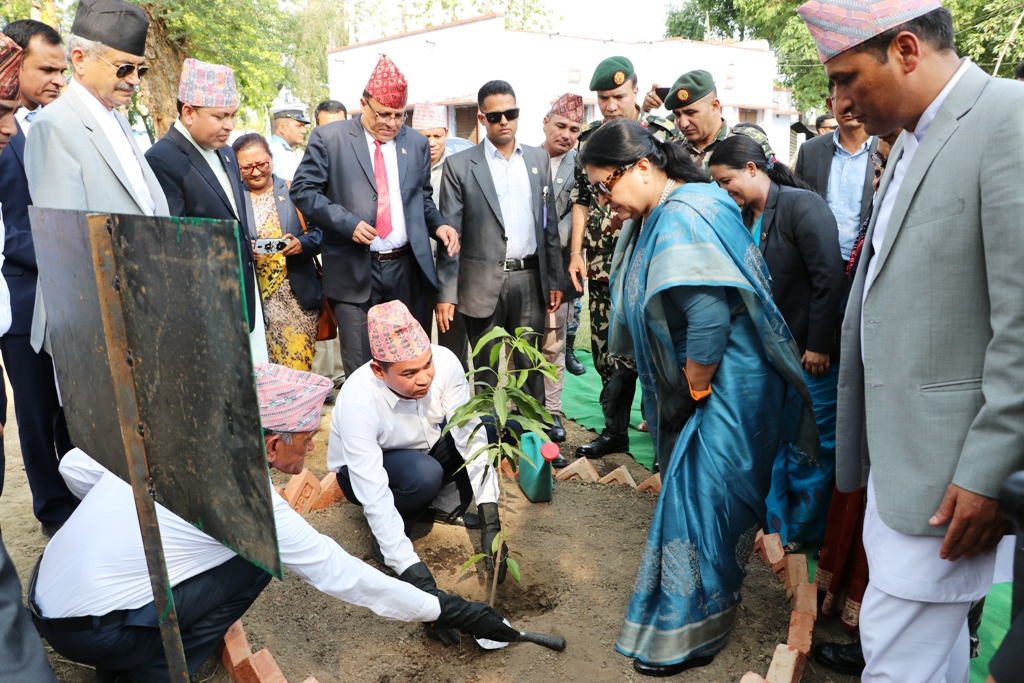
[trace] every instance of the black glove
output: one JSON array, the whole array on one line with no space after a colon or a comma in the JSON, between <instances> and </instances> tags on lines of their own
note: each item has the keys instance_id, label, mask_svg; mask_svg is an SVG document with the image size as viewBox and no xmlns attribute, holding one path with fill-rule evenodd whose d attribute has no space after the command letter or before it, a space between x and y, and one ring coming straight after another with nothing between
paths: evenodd
<instances>
[{"instance_id":1,"label":"black glove","mask_svg":"<svg viewBox=\"0 0 1024 683\"><path fill-rule=\"evenodd\" d=\"M482 551L487 557L485 561L488 567L493 569L493 554L492 549L495 538L501 533L501 525L498 512L498 507L496 503L478 504L478 513L481 523L481 535ZM498 572L498 583L503 583L507 574L507 565L504 560L509 556L508 546L503 542L501 547L500 560Z\"/></svg>"},{"instance_id":2,"label":"black glove","mask_svg":"<svg viewBox=\"0 0 1024 683\"><path fill-rule=\"evenodd\" d=\"M429 594L436 596L443 595L436 586L435 581L429 569L421 560L407 568L398 578L403 581L412 585ZM430 624L424 624L429 636L448 646L460 643L461 639L459 632L454 629L433 628Z\"/></svg>"},{"instance_id":3,"label":"black glove","mask_svg":"<svg viewBox=\"0 0 1024 683\"><path fill-rule=\"evenodd\" d=\"M665 400L661 402L659 406L660 420L667 431L676 433L680 432L690 418L694 413L700 402L693 399L688 386L684 385Z\"/></svg>"},{"instance_id":4,"label":"black glove","mask_svg":"<svg viewBox=\"0 0 1024 683\"><path fill-rule=\"evenodd\" d=\"M437 620L431 624L435 629L444 628L456 628L474 637L503 642L516 642L519 638L519 631L505 624L502 615L486 604L467 601L459 597L440 592L438 596L441 608L441 613Z\"/></svg>"}]
</instances>

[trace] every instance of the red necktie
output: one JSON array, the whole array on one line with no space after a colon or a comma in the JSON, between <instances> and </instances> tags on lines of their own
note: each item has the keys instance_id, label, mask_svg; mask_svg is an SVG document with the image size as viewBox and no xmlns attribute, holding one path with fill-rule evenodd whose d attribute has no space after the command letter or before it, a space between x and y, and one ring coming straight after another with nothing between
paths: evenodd
<instances>
[{"instance_id":1,"label":"red necktie","mask_svg":"<svg viewBox=\"0 0 1024 683\"><path fill-rule=\"evenodd\" d=\"M388 178L381 146L381 141L375 139L374 170L374 176L378 194L376 228L378 236L382 239L386 239L392 233L392 224Z\"/></svg>"}]
</instances>

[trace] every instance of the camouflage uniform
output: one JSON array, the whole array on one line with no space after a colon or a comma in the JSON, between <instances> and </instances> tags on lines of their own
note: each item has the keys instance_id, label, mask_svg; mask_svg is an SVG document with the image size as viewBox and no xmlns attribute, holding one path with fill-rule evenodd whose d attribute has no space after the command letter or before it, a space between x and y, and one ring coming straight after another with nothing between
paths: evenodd
<instances>
[{"instance_id":1,"label":"camouflage uniform","mask_svg":"<svg viewBox=\"0 0 1024 683\"><path fill-rule=\"evenodd\" d=\"M740 134L746 135L760 144L765 152L766 157L775 155L766 135L756 128L746 126L739 131L734 131L723 119L721 127L715 139L703 150L698 150L688 139L685 143L685 147L693 162L708 172L714 149L721 141L733 135Z\"/></svg>"},{"instance_id":2,"label":"camouflage uniform","mask_svg":"<svg viewBox=\"0 0 1024 683\"><path fill-rule=\"evenodd\" d=\"M607 340L611 309L609 283L612 258L620 229L613 229L610 209L606 206L599 206L588 190L589 180L576 154L575 187L570 198L574 203L589 208L583 244L586 253L592 352L594 365L606 386L616 368L607 355ZM668 120L655 115L640 113L637 122L662 141L685 141L676 127ZM590 123L580 133L577 144L577 152L581 151L588 138L604 121L599 120Z\"/></svg>"}]
</instances>

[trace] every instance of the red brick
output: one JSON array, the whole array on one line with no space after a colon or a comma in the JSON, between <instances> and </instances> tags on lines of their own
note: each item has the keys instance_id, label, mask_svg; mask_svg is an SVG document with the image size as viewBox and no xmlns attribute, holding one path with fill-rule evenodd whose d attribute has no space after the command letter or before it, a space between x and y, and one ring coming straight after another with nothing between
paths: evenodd
<instances>
[{"instance_id":1,"label":"red brick","mask_svg":"<svg viewBox=\"0 0 1024 683\"><path fill-rule=\"evenodd\" d=\"M792 607L793 611L809 614L812 618L816 620L818 602L817 598L818 592L817 587L813 584L808 583L796 586L792 600Z\"/></svg>"},{"instance_id":2,"label":"red brick","mask_svg":"<svg viewBox=\"0 0 1024 683\"><path fill-rule=\"evenodd\" d=\"M581 457L567 467L559 471L554 478L559 481L564 481L572 478L576 478L586 482L596 483L600 478L593 466L586 457Z\"/></svg>"},{"instance_id":3,"label":"red brick","mask_svg":"<svg viewBox=\"0 0 1024 683\"><path fill-rule=\"evenodd\" d=\"M220 648L221 660L226 670L232 674L240 663L251 655L252 651L242 624L240 620L232 624L225 635Z\"/></svg>"},{"instance_id":4,"label":"red brick","mask_svg":"<svg viewBox=\"0 0 1024 683\"><path fill-rule=\"evenodd\" d=\"M236 683L287 683L286 679L267 648L264 648L242 661L235 671L234 676Z\"/></svg>"},{"instance_id":5,"label":"red brick","mask_svg":"<svg viewBox=\"0 0 1024 683\"><path fill-rule=\"evenodd\" d=\"M780 538L778 534L767 534L762 538L762 543L764 554L759 553L767 565L774 570L774 566L785 558L785 552L782 546Z\"/></svg>"},{"instance_id":6,"label":"red brick","mask_svg":"<svg viewBox=\"0 0 1024 683\"><path fill-rule=\"evenodd\" d=\"M783 582L784 587L787 592L787 598L792 599L795 592L796 586L808 583L808 569L806 556L800 553L793 553L785 556L784 560L772 567Z\"/></svg>"},{"instance_id":7,"label":"red brick","mask_svg":"<svg viewBox=\"0 0 1024 683\"><path fill-rule=\"evenodd\" d=\"M320 481L308 470L304 469L301 473L292 477L285 489L284 497L292 508L301 514L309 512L313 504L320 495Z\"/></svg>"},{"instance_id":8,"label":"red brick","mask_svg":"<svg viewBox=\"0 0 1024 683\"><path fill-rule=\"evenodd\" d=\"M809 614L793 611L791 615L787 644L791 647L795 648L806 657L810 656L813 637L814 620Z\"/></svg>"},{"instance_id":9,"label":"red brick","mask_svg":"<svg viewBox=\"0 0 1024 683\"><path fill-rule=\"evenodd\" d=\"M765 683L765 679L759 675L753 672L747 672L740 681L740 683Z\"/></svg>"},{"instance_id":10,"label":"red brick","mask_svg":"<svg viewBox=\"0 0 1024 683\"><path fill-rule=\"evenodd\" d=\"M623 465L598 480L598 483L605 484L617 483L628 486L635 489L637 484L629 473L624 465Z\"/></svg>"},{"instance_id":11,"label":"red brick","mask_svg":"<svg viewBox=\"0 0 1024 683\"><path fill-rule=\"evenodd\" d=\"M795 648L780 643L776 649L766 677L766 683L799 683L807 663L807 658Z\"/></svg>"},{"instance_id":12,"label":"red brick","mask_svg":"<svg viewBox=\"0 0 1024 683\"><path fill-rule=\"evenodd\" d=\"M654 495L660 494L661 486L660 472L648 478L638 486L636 490L640 492L648 492Z\"/></svg>"},{"instance_id":13,"label":"red brick","mask_svg":"<svg viewBox=\"0 0 1024 683\"><path fill-rule=\"evenodd\" d=\"M334 472L329 472L320 483L320 494L312 505L310 510L321 510L340 502L344 501L345 497L337 481L337 474Z\"/></svg>"}]
</instances>

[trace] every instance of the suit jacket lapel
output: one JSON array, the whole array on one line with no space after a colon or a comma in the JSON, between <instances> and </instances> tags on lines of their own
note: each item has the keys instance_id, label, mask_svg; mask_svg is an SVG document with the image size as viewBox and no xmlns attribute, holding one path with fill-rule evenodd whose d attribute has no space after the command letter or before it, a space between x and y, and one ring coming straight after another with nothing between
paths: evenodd
<instances>
[{"instance_id":1,"label":"suit jacket lapel","mask_svg":"<svg viewBox=\"0 0 1024 683\"><path fill-rule=\"evenodd\" d=\"M773 182L770 187L764 210L762 216L760 234L753 237L764 255L767 244L767 239L771 232L779 194L779 187Z\"/></svg>"},{"instance_id":2,"label":"suit jacket lapel","mask_svg":"<svg viewBox=\"0 0 1024 683\"><path fill-rule=\"evenodd\" d=\"M231 204L220 183L206 159L192 143L172 125L167 134L187 157L192 165L222 201L228 210L234 214Z\"/></svg>"},{"instance_id":3,"label":"suit jacket lapel","mask_svg":"<svg viewBox=\"0 0 1024 683\"><path fill-rule=\"evenodd\" d=\"M473 164L472 173L476 179L495 216L503 231L504 227L501 209L496 190L486 157L486 151L484 143L479 143L474 149L471 160Z\"/></svg>"},{"instance_id":4,"label":"suit jacket lapel","mask_svg":"<svg viewBox=\"0 0 1024 683\"><path fill-rule=\"evenodd\" d=\"M395 139L396 148L397 164L399 176L399 187L404 187L406 174L408 166L408 142L406 134L406 127L403 125Z\"/></svg>"},{"instance_id":5,"label":"suit jacket lapel","mask_svg":"<svg viewBox=\"0 0 1024 683\"><path fill-rule=\"evenodd\" d=\"M822 154L818 155L817 168L817 187L820 188L820 194L827 199L828 185L832 160L835 153L835 149L833 133L828 135L828 144L823 147Z\"/></svg>"},{"instance_id":6,"label":"suit jacket lapel","mask_svg":"<svg viewBox=\"0 0 1024 683\"><path fill-rule=\"evenodd\" d=\"M65 92L64 96L68 98L69 103L76 112L89 132L90 139L108 166L143 212L148 211L148 207L144 207L131 184L111 144L99 123L92 115L78 96L74 89L69 87ZM129 137L130 143L134 141Z\"/></svg>"},{"instance_id":7,"label":"suit jacket lapel","mask_svg":"<svg viewBox=\"0 0 1024 683\"><path fill-rule=\"evenodd\" d=\"M879 260L875 267L875 277L880 273L914 198L927 172L944 145L959 127L958 119L971 109L984 87L989 77L976 66L972 66L952 89L933 120L912 159L900 187L900 191L895 200L882 245L877 256ZM906 132L901 135L901 140L912 133Z\"/></svg>"},{"instance_id":8,"label":"suit jacket lapel","mask_svg":"<svg viewBox=\"0 0 1024 683\"><path fill-rule=\"evenodd\" d=\"M543 243L543 232L546 226L543 222L543 208L544 204L542 176L539 155L531 148L523 147L523 158L530 181L534 211L535 226L538 226L537 232L538 248L539 251ZM551 192L550 186L547 191Z\"/></svg>"},{"instance_id":9,"label":"suit jacket lapel","mask_svg":"<svg viewBox=\"0 0 1024 683\"><path fill-rule=\"evenodd\" d=\"M555 186L556 208L561 215L563 208L563 196L565 196L565 201L568 201L568 196L571 192L572 183L571 183L575 170L575 159L576 151L573 149L566 153L559 166L558 171L553 180Z\"/></svg>"},{"instance_id":10,"label":"suit jacket lapel","mask_svg":"<svg viewBox=\"0 0 1024 683\"><path fill-rule=\"evenodd\" d=\"M349 130L351 138L350 140L355 152L356 157L368 180L373 187L375 191L377 190L373 166L366 140L366 133L359 120L355 118L350 126Z\"/></svg>"},{"instance_id":11,"label":"suit jacket lapel","mask_svg":"<svg viewBox=\"0 0 1024 683\"><path fill-rule=\"evenodd\" d=\"M878 144L878 138L874 136L868 150L869 156L866 168L862 196L860 218L860 225L867 217L866 213L870 208L874 191L873 189L874 171L875 167L870 155L877 152Z\"/></svg>"},{"instance_id":12,"label":"suit jacket lapel","mask_svg":"<svg viewBox=\"0 0 1024 683\"><path fill-rule=\"evenodd\" d=\"M232 188L236 207L242 207L246 188L242 184L240 174L237 170L237 163L232 151L226 146L217 151L219 157L229 178L229 183ZM244 215L244 211L236 210L237 218L241 221Z\"/></svg>"}]
</instances>

